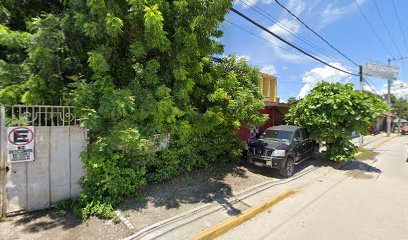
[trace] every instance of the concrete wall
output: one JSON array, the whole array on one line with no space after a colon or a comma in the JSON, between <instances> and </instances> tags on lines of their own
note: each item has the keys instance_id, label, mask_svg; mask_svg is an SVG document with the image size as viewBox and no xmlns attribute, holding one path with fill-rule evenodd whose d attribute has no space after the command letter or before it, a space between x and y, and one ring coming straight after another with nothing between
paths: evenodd
<instances>
[{"instance_id":1,"label":"concrete wall","mask_svg":"<svg viewBox=\"0 0 408 240\"><path fill-rule=\"evenodd\" d=\"M79 180L84 174L81 161L79 154L86 146L86 129L72 126L57 126L53 127L35 127L35 161L9 164L10 170L6 175L5 193L6 193L6 213L23 210L29 210L27 211L42 209L53 205L62 200L77 197L80 190Z\"/></svg>"}]
</instances>

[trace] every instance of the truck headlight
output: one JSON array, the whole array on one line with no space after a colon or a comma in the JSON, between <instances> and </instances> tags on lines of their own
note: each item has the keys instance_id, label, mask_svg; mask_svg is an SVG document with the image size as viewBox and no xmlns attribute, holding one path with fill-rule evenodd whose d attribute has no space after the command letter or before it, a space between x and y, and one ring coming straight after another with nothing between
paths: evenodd
<instances>
[{"instance_id":1,"label":"truck headlight","mask_svg":"<svg viewBox=\"0 0 408 240\"><path fill-rule=\"evenodd\" d=\"M274 150L272 154L272 157L285 157L286 153L286 150Z\"/></svg>"}]
</instances>

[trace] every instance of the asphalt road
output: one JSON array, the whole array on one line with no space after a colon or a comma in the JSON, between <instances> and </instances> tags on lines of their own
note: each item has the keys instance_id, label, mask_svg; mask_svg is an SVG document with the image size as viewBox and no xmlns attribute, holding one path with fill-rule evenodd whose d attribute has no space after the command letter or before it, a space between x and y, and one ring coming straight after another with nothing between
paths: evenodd
<instances>
[{"instance_id":1,"label":"asphalt road","mask_svg":"<svg viewBox=\"0 0 408 240\"><path fill-rule=\"evenodd\" d=\"M408 239L408 166L407 159L408 135L395 138L376 149L378 155L374 161L367 161L362 164L352 164L342 171L335 171L304 188L297 194L291 198L287 199L265 212L224 234L218 239L298 239L305 240L328 239L332 240L389 239L401 240Z\"/></svg>"}]
</instances>

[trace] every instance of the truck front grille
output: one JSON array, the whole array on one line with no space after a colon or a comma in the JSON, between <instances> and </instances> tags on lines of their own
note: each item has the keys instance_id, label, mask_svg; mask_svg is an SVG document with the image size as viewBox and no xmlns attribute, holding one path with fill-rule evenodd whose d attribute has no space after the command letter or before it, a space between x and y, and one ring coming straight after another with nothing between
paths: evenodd
<instances>
[{"instance_id":1,"label":"truck front grille","mask_svg":"<svg viewBox=\"0 0 408 240\"><path fill-rule=\"evenodd\" d=\"M250 147L249 149L249 153L254 155L257 156L271 157L273 152L273 150L266 149L253 147Z\"/></svg>"}]
</instances>

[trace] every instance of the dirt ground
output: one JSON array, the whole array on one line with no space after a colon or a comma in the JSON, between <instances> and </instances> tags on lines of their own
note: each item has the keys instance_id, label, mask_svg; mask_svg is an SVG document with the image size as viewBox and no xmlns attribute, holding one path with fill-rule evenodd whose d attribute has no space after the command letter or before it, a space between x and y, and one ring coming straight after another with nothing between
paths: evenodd
<instances>
[{"instance_id":1,"label":"dirt ground","mask_svg":"<svg viewBox=\"0 0 408 240\"><path fill-rule=\"evenodd\" d=\"M131 231L122 223L115 224L111 221L92 218L84 222L70 214L65 214L54 209L39 211L11 217L7 217L0 220L0 238L5 240L20 239L34 240L39 239L99 239L103 240L114 239L120 239L130 235L145 227L193 208L215 200L221 201L230 197L235 193L260 183L280 177L277 171L268 169L261 169L247 165L237 166L230 164L219 164L210 170L201 170L179 177L167 182L150 185L143 190L141 199L130 198L118 207L124 217L128 219L136 229Z\"/></svg>"}]
</instances>

